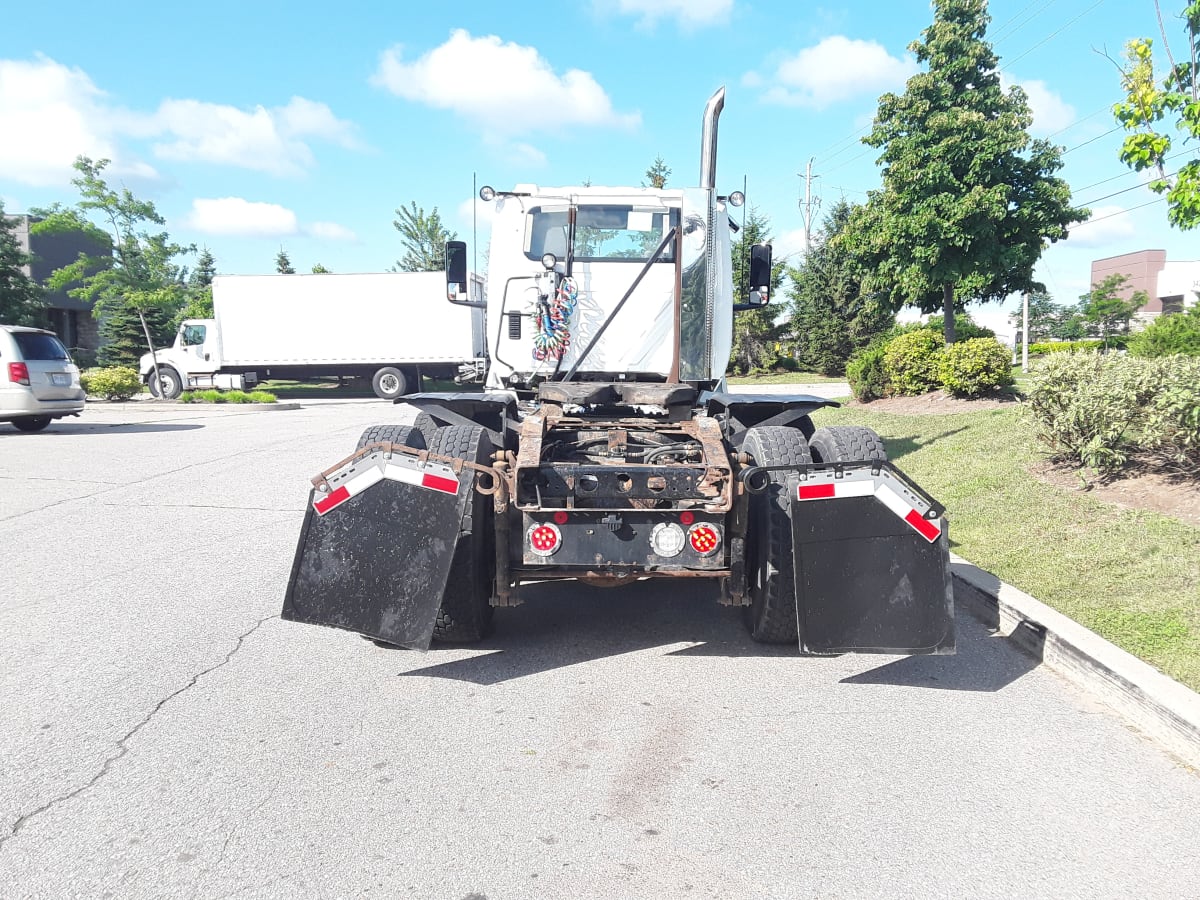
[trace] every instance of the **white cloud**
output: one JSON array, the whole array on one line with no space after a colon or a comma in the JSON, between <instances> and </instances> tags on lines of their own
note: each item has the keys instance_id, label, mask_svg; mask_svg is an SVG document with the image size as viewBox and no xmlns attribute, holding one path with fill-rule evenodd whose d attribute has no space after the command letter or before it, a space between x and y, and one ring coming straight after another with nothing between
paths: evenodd
<instances>
[{"instance_id":1,"label":"white cloud","mask_svg":"<svg viewBox=\"0 0 1200 900\"><path fill-rule=\"evenodd\" d=\"M637 16L641 25L654 26L659 20L673 18L682 27L687 29L724 23L728 21L733 5L733 0L617 0L615 11L621 14ZM607 10L613 9L605 4L596 3L597 7Z\"/></svg>"},{"instance_id":2,"label":"white cloud","mask_svg":"<svg viewBox=\"0 0 1200 900\"><path fill-rule=\"evenodd\" d=\"M472 211L474 208L475 218L474 224L481 230L490 231L490 227L494 217L495 202L486 202L476 198L463 200L456 208L456 217L465 229L470 229L473 223L472 216Z\"/></svg>"},{"instance_id":3,"label":"white cloud","mask_svg":"<svg viewBox=\"0 0 1200 900\"><path fill-rule=\"evenodd\" d=\"M894 57L879 43L834 35L783 60L765 83L764 101L773 103L822 109L834 103L864 95L876 96L885 91L902 88L907 80L920 69L910 56ZM762 82L761 76L752 73L742 79L744 83Z\"/></svg>"},{"instance_id":4,"label":"white cloud","mask_svg":"<svg viewBox=\"0 0 1200 900\"><path fill-rule=\"evenodd\" d=\"M156 180L157 174L151 167L127 158L116 145L116 124L124 115L109 105L104 94L82 70L65 66L40 55L34 61L0 60L0 136L0 175L28 185L49 186L66 184L74 174L72 166L77 156L84 155L97 159L107 158L113 161L110 172L117 175L128 173Z\"/></svg>"},{"instance_id":5,"label":"white cloud","mask_svg":"<svg viewBox=\"0 0 1200 900\"><path fill-rule=\"evenodd\" d=\"M1128 240L1136 235L1137 231L1133 220L1122 206L1102 206L1092 208L1092 214L1088 221L1071 226L1067 246L1074 248L1078 247L1095 248L1114 245L1118 248L1127 246Z\"/></svg>"},{"instance_id":6,"label":"white cloud","mask_svg":"<svg viewBox=\"0 0 1200 900\"><path fill-rule=\"evenodd\" d=\"M798 265L803 261L804 235L804 229L794 229L782 233L772 241L773 259L777 262L786 259L793 265Z\"/></svg>"},{"instance_id":7,"label":"white cloud","mask_svg":"<svg viewBox=\"0 0 1200 900\"><path fill-rule=\"evenodd\" d=\"M639 113L617 113L610 99L590 73L574 68L559 76L535 48L501 40L498 36L472 37L466 30L456 29L446 42L411 62L404 62L400 46L384 51L372 82L407 100L451 111L480 127L488 137L499 140L534 131L561 131L569 126L634 127L641 121Z\"/></svg>"},{"instance_id":8,"label":"white cloud","mask_svg":"<svg viewBox=\"0 0 1200 900\"><path fill-rule=\"evenodd\" d=\"M352 242L357 240L356 234L349 228L333 222L314 222L304 227L304 231L311 236L326 241Z\"/></svg>"},{"instance_id":9,"label":"white cloud","mask_svg":"<svg viewBox=\"0 0 1200 900\"><path fill-rule=\"evenodd\" d=\"M212 199L196 198L193 202L192 210L186 221L187 226L206 234L259 237L278 237L296 234L299 229L296 215L293 211L277 204L250 201L237 197L227 197Z\"/></svg>"},{"instance_id":10,"label":"white cloud","mask_svg":"<svg viewBox=\"0 0 1200 900\"><path fill-rule=\"evenodd\" d=\"M1001 73L1001 82L1005 89L1015 84L1025 90L1033 117L1032 133L1039 135L1047 135L1060 131L1075 122L1076 111L1042 81L1034 80L1011 82Z\"/></svg>"},{"instance_id":11,"label":"white cloud","mask_svg":"<svg viewBox=\"0 0 1200 900\"><path fill-rule=\"evenodd\" d=\"M152 134L165 136L169 139L154 146L155 153L162 158L184 161L201 161L235 166L282 176L299 175L314 164L313 154L305 139L317 138L348 147L356 146L352 125L335 117L327 105L294 96L287 106L270 109L258 106L251 110L193 100L165 100L143 127Z\"/></svg>"}]
</instances>

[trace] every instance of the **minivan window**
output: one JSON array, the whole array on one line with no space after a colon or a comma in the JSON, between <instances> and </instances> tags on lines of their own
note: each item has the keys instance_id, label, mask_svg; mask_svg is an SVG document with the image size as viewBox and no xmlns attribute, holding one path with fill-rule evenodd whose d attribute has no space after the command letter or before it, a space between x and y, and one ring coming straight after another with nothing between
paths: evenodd
<instances>
[{"instance_id":1,"label":"minivan window","mask_svg":"<svg viewBox=\"0 0 1200 900\"><path fill-rule=\"evenodd\" d=\"M69 355L63 344L55 336L36 332L11 332L13 337L24 360L28 361L69 360Z\"/></svg>"}]
</instances>

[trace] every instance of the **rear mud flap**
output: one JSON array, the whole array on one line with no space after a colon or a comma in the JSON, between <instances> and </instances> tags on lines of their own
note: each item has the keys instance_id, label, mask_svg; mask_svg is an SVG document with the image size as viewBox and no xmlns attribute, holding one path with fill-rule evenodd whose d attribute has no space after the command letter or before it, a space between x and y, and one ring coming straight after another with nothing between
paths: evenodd
<instances>
[{"instance_id":1,"label":"rear mud flap","mask_svg":"<svg viewBox=\"0 0 1200 900\"><path fill-rule=\"evenodd\" d=\"M305 518L282 611L282 619L345 629L392 644L422 650L428 650L459 533L459 526L474 483L470 473L456 474L448 466L418 462L414 457L377 451L353 461L328 478L328 491L313 490Z\"/></svg>"},{"instance_id":2,"label":"rear mud flap","mask_svg":"<svg viewBox=\"0 0 1200 900\"><path fill-rule=\"evenodd\" d=\"M871 467L810 472L792 486L792 516L798 624L801 652L819 654L850 652L913 654L953 654L955 649L953 597L946 524L934 502L899 475L898 469Z\"/></svg>"}]
</instances>

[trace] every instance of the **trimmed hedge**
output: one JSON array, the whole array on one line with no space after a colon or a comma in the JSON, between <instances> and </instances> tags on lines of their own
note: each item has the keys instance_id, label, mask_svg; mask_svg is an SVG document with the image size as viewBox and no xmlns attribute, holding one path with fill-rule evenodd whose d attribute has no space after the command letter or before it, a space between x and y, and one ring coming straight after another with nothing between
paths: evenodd
<instances>
[{"instance_id":1,"label":"trimmed hedge","mask_svg":"<svg viewBox=\"0 0 1200 900\"><path fill-rule=\"evenodd\" d=\"M852 355L846 366L846 376L855 397L864 403L891 395L889 381L885 365L885 345L881 343L869 346Z\"/></svg>"},{"instance_id":2,"label":"trimmed hedge","mask_svg":"<svg viewBox=\"0 0 1200 900\"><path fill-rule=\"evenodd\" d=\"M1180 313L1161 315L1142 331L1131 337L1128 343L1128 350L1131 355L1147 358L1175 355L1200 356L1200 304Z\"/></svg>"},{"instance_id":3,"label":"trimmed hedge","mask_svg":"<svg viewBox=\"0 0 1200 900\"><path fill-rule=\"evenodd\" d=\"M87 394L104 398L108 400L126 400L142 391L142 385L137 371L131 367L121 366L87 369L80 373L81 386Z\"/></svg>"},{"instance_id":4,"label":"trimmed hedge","mask_svg":"<svg viewBox=\"0 0 1200 900\"><path fill-rule=\"evenodd\" d=\"M939 376L942 387L949 392L959 396L976 397L1013 384L1011 359L1009 350L994 338L975 338L951 344L941 352L939 359Z\"/></svg>"},{"instance_id":5,"label":"trimmed hedge","mask_svg":"<svg viewBox=\"0 0 1200 900\"><path fill-rule=\"evenodd\" d=\"M943 339L930 329L922 328L899 335L888 341L884 348L884 366L892 393L911 395L920 394L937 387L940 383L939 370L941 356L945 347Z\"/></svg>"}]
</instances>

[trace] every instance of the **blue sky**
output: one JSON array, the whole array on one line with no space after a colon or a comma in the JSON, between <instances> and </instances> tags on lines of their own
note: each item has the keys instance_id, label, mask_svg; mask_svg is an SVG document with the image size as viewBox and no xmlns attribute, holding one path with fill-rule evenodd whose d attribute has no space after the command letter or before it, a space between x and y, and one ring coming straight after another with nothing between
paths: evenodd
<instances>
[{"instance_id":1,"label":"blue sky","mask_svg":"<svg viewBox=\"0 0 1200 900\"><path fill-rule=\"evenodd\" d=\"M800 247L802 173L812 157L816 193L827 206L840 196L861 201L879 182L875 152L860 143L883 91L898 90L917 68L906 48L933 19L929 0L816 4L759 0L570 0L553 4L305 2L212 1L199 7L134 1L107 6L60 0L9 9L0 36L0 195L10 213L75 198L69 166L77 154L111 158L110 179L155 202L174 239L210 248L222 273L271 272L281 245L299 272L319 263L336 272L385 270L403 253L392 221L398 205L437 206L458 236L471 239L473 173L479 184L638 184L658 154L673 168L669 186L688 186L698 178L701 111L712 90L727 85L717 180L723 192L747 186L750 203L771 218L778 253ZM1152 0L994 0L990 33L1006 80L1029 91L1037 134L1068 148L1063 174L1096 219L1047 252L1038 274L1059 302L1073 302L1087 287L1091 259L1147 248L1165 248L1169 259L1200 259L1196 238L1167 228L1164 205L1155 198L1116 158L1121 139L1108 110L1119 95L1118 70L1098 50L1117 56L1132 36L1158 36ZM978 310L975 317L1005 332L1008 303ZM486 220L480 218L480 251L486 246Z\"/></svg>"}]
</instances>

